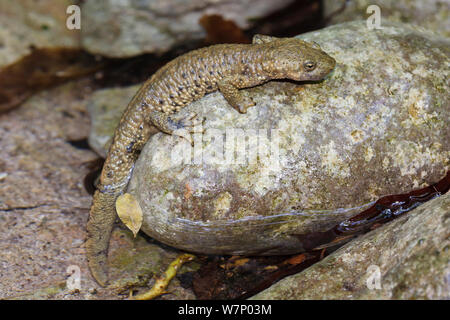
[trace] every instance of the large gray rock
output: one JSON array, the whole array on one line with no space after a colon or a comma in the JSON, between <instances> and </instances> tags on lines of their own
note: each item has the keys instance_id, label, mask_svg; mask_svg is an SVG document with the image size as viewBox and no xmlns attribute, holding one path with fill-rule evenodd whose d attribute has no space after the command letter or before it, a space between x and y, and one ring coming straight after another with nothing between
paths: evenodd
<instances>
[{"instance_id":1,"label":"large gray rock","mask_svg":"<svg viewBox=\"0 0 450 320\"><path fill-rule=\"evenodd\" d=\"M251 299L436 299L450 299L450 241L448 236L450 228L450 192L421 206L402 217L371 232L347 244L323 260L298 274L285 278Z\"/></svg>"},{"instance_id":2,"label":"large gray rock","mask_svg":"<svg viewBox=\"0 0 450 320\"><path fill-rule=\"evenodd\" d=\"M225 19L233 21L242 29L248 29L251 25L251 19L263 17L289 4L293 0L281 0L277 1L267 0L146 0L137 1L127 0L103 0L101 1L86 1L82 8L83 23L82 32L82 45L89 52L110 57L129 57L145 53L161 53L183 43L204 38L205 32L199 23L199 19L205 15L219 14Z\"/></svg>"},{"instance_id":3,"label":"large gray rock","mask_svg":"<svg viewBox=\"0 0 450 320\"><path fill-rule=\"evenodd\" d=\"M356 0L348 1L344 11L339 11L347 0L324 0L324 13L326 17L331 17L328 23L333 24L362 19L367 19L373 12L367 13L367 8L372 5L376 5L380 8L381 18L381 28L386 20L397 22L409 23L420 26L441 34L446 37L450 37L450 2L447 0L429 0L425 1L421 0Z\"/></svg>"},{"instance_id":4,"label":"large gray rock","mask_svg":"<svg viewBox=\"0 0 450 320\"><path fill-rule=\"evenodd\" d=\"M174 247L206 253L248 254L252 253L269 254L294 252L306 249L301 236L315 232L324 231L367 207L382 195L407 192L436 182L444 176L450 165L450 116L448 91L450 44L447 40L402 24L386 23L383 30L368 31L364 22L352 22L305 34L302 38L318 42L338 62L335 70L324 82L303 84L287 82L271 82L246 91L258 103L243 116L228 105L220 93L213 93L192 104L180 113L194 111L205 117L205 135L198 137L192 161L190 145L186 139L161 133L154 135L144 148L137 163L128 189L138 200L144 212L143 232ZM224 153L223 134L230 129L250 130L237 132L237 144L246 154L229 147ZM260 130L259 141L255 140L254 129ZM223 154L235 161L220 159ZM228 133L226 143L234 140Z\"/></svg>"}]
</instances>

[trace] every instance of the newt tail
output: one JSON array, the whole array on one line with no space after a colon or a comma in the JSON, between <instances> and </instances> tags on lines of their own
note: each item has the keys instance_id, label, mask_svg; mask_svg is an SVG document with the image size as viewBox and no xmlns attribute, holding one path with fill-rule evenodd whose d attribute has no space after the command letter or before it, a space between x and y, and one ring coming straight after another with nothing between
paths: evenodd
<instances>
[{"instance_id":1,"label":"newt tail","mask_svg":"<svg viewBox=\"0 0 450 320\"><path fill-rule=\"evenodd\" d=\"M107 285L107 253L110 236L116 216L115 201L126 189L136 160L140 151L151 135L158 130L168 134L176 134L177 129L186 129L190 132L195 132L195 126L200 122L195 114L177 119L172 115L191 102L199 99L209 92L219 90L230 105L241 113L246 113L247 109L255 105L252 99L239 89L256 86L274 79L289 79L299 81L307 80L312 81L321 80L332 71L335 65L335 60L320 49L317 44L311 44L296 38L279 38L256 35L252 44L228 44L216 45L192 51L173 60L160 69L148 80L142 86L127 107L117 128L101 173L99 186L94 195L87 228L86 252L91 273L101 286Z\"/></svg>"},{"instance_id":2,"label":"newt tail","mask_svg":"<svg viewBox=\"0 0 450 320\"><path fill-rule=\"evenodd\" d=\"M151 135L158 131L155 127L145 122L142 112L136 112L137 103L142 99L139 91L130 102L128 107L122 117L117 128L101 173L100 182L94 194L87 227L86 251L89 265L92 274L99 284L103 286L107 285L107 254L110 236L116 218L115 203L116 199L122 194L127 186L135 162L140 150Z\"/></svg>"},{"instance_id":3,"label":"newt tail","mask_svg":"<svg viewBox=\"0 0 450 320\"><path fill-rule=\"evenodd\" d=\"M105 286L108 280L107 271L107 253L110 236L116 216L116 212L114 207L115 201L120 194L120 192L114 193L103 193L98 190L96 190L93 197L93 203L91 210L90 218L87 224L87 233L86 248L87 256L90 257L89 262L90 269L93 276L101 286Z\"/></svg>"}]
</instances>

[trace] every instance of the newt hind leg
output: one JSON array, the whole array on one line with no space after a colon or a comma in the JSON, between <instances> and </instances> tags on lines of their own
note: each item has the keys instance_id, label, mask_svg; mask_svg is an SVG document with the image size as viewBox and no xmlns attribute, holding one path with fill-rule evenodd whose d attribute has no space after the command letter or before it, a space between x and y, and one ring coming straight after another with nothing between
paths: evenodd
<instances>
[{"instance_id":1,"label":"newt hind leg","mask_svg":"<svg viewBox=\"0 0 450 320\"><path fill-rule=\"evenodd\" d=\"M158 111L152 111L149 118L152 124L162 131L168 134L173 134L176 130L185 129L192 133L196 133L199 125L203 123L204 119L198 117L198 116L194 111L185 116L174 116L170 114Z\"/></svg>"},{"instance_id":2,"label":"newt hind leg","mask_svg":"<svg viewBox=\"0 0 450 320\"><path fill-rule=\"evenodd\" d=\"M185 116L180 117L158 111L152 111L150 114L150 119L151 123L163 132L167 133L167 134L179 136L187 140L188 140L192 145L193 141L189 134L194 133L203 133L204 129L200 126L204 122L204 118L200 118L196 113L192 112Z\"/></svg>"},{"instance_id":3,"label":"newt hind leg","mask_svg":"<svg viewBox=\"0 0 450 320\"><path fill-rule=\"evenodd\" d=\"M256 105L252 98L248 96L244 93L239 90L240 87L252 86L260 82L250 82L244 77L238 76L233 76L222 79L218 84L219 90L230 105L240 113L246 113L248 108Z\"/></svg>"}]
</instances>

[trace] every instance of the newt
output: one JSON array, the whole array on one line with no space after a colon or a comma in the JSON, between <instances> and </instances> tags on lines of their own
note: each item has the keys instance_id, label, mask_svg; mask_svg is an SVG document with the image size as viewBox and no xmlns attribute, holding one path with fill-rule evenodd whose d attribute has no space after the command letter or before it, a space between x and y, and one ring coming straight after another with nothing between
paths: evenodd
<instances>
[{"instance_id":1,"label":"newt","mask_svg":"<svg viewBox=\"0 0 450 320\"><path fill-rule=\"evenodd\" d=\"M184 129L193 133L200 120L197 115L192 113L185 117L175 117L175 113L191 102L199 99L208 93L219 90L230 105L240 113L246 113L248 108L255 105L252 99L240 89L256 86L275 79L289 79L297 81L320 81L335 68L335 60L320 49L316 43L309 43L296 38L279 38L262 35L255 35L251 44L221 44L194 50L176 58L168 63L151 76L138 91L128 105L117 127L102 170L99 184L94 194L87 227L86 251L90 270L97 282L104 287L107 283L107 254L110 237L116 216L115 201L125 190L130 179L134 164L142 148L152 134L158 131L174 135L178 129Z\"/></svg>"}]
</instances>

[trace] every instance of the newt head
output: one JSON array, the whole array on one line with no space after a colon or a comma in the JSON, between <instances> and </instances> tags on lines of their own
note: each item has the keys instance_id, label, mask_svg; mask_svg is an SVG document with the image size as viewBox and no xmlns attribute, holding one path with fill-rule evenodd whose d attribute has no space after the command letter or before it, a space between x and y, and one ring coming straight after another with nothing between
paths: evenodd
<instances>
[{"instance_id":1,"label":"newt head","mask_svg":"<svg viewBox=\"0 0 450 320\"><path fill-rule=\"evenodd\" d=\"M320 47L315 43L312 44L296 38L281 38L271 42L273 55L273 67L278 75L277 78L285 78L297 81L314 81L321 80L333 70L336 64L336 60L320 49Z\"/></svg>"}]
</instances>

